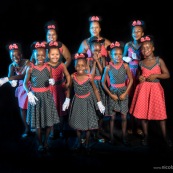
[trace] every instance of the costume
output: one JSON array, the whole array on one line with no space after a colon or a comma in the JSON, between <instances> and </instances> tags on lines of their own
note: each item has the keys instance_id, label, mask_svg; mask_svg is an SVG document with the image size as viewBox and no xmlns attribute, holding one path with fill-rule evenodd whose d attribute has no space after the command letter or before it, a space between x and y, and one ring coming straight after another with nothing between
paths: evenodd
<instances>
[{"instance_id":1,"label":"costume","mask_svg":"<svg viewBox=\"0 0 173 173\"><path fill-rule=\"evenodd\" d=\"M125 84L126 78L126 70L124 65L123 62L117 67L111 62L110 61L109 66L108 75L110 80L110 84L109 88L110 92L117 95L118 97L125 92L127 88ZM112 116L111 115L116 111L116 112L120 112L121 114L126 115L128 111L128 94L125 99L126 100L118 100L116 101L114 100L110 97L108 97L108 115Z\"/></svg>"},{"instance_id":2,"label":"costume","mask_svg":"<svg viewBox=\"0 0 173 173\"><path fill-rule=\"evenodd\" d=\"M132 71L133 82L132 86L129 92L129 96L133 97L133 96L137 83L136 75L137 75L139 61L140 61L142 56L141 51L141 46L137 46L136 48L132 41L131 41L127 43L128 45L128 57L132 57L132 53L135 53L136 55L136 59L133 59L130 63L129 61L129 66L131 73ZM128 85L129 80L128 82L128 78L126 82Z\"/></svg>"},{"instance_id":3,"label":"costume","mask_svg":"<svg viewBox=\"0 0 173 173\"><path fill-rule=\"evenodd\" d=\"M49 81L48 81L50 77L50 67L46 64L45 63L42 67L36 66L33 63L31 66L32 73L31 71L31 84L32 88L31 89L35 96L37 97L38 101L36 101L36 105L34 106L32 106L29 102L28 106L27 119L27 123L31 125L31 128L44 128L47 126L52 126L55 124L59 123L59 118L58 114L53 98L51 91L50 93Z\"/></svg>"},{"instance_id":4,"label":"costume","mask_svg":"<svg viewBox=\"0 0 173 173\"><path fill-rule=\"evenodd\" d=\"M93 89L90 83L90 80L91 76L89 73L87 79L81 82L82 81L78 81L77 76L76 78L77 74L75 71L73 78L71 79L73 80L74 92L75 94L72 100L70 109L69 118L69 125L73 128L75 129L84 131L85 130L91 130L98 129L98 118L96 113L96 109L98 109L96 97L94 94Z\"/></svg>"},{"instance_id":5,"label":"costume","mask_svg":"<svg viewBox=\"0 0 173 173\"><path fill-rule=\"evenodd\" d=\"M64 116L68 114L67 111L62 111L62 106L64 102L66 97L65 88L65 81L63 71L64 65L63 67L62 63L58 63L57 66L51 66L52 70L52 74L55 81L55 85L52 86L51 84L50 88L51 92L52 92L56 107L57 107L59 117L60 116Z\"/></svg>"},{"instance_id":6,"label":"costume","mask_svg":"<svg viewBox=\"0 0 173 173\"><path fill-rule=\"evenodd\" d=\"M19 80L18 83L18 85L15 91L15 97L19 98L18 99L18 103L19 107L23 109L27 109L28 107L28 97L26 92L23 86L23 80ZM16 75L20 75L26 70L28 61L27 59L23 59L20 61L23 61L23 65L18 71L18 67L14 67L14 68ZM30 86L30 81L28 84L29 88Z\"/></svg>"},{"instance_id":7,"label":"costume","mask_svg":"<svg viewBox=\"0 0 173 173\"><path fill-rule=\"evenodd\" d=\"M139 83L136 88L132 102L130 109L130 113L134 115L134 117L138 118L138 119L157 120L162 120L167 119L166 110L165 100L164 95L164 91L160 83L159 79L155 79L154 81L149 82L147 81ZM145 66L142 60L139 64L140 68L141 66L142 73L141 75L147 78L149 75L154 74L161 74L161 70L159 65L159 57L156 57L156 62L153 66L149 67Z\"/></svg>"}]
</instances>

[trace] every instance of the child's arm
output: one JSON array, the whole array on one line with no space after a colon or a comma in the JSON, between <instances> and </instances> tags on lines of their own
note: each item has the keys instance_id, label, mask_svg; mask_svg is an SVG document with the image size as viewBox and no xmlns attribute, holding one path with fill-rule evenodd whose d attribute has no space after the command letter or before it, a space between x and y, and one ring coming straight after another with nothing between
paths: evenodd
<instances>
[{"instance_id":1,"label":"child's arm","mask_svg":"<svg viewBox=\"0 0 173 173\"><path fill-rule=\"evenodd\" d=\"M102 104L99 92L94 82L94 79L91 75L90 81L93 89L96 97L97 99L97 104L99 109L102 114L104 114L105 110L105 106Z\"/></svg>"},{"instance_id":2,"label":"child's arm","mask_svg":"<svg viewBox=\"0 0 173 173\"><path fill-rule=\"evenodd\" d=\"M63 44L62 45L62 54L65 59L66 62L65 63L66 67L69 67L70 64L72 59L71 56L71 54L68 48Z\"/></svg>"},{"instance_id":3,"label":"child's arm","mask_svg":"<svg viewBox=\"0 0 173 173\"><path fill-rule=\"evenodd\" d=\"M161 74L151 74L148 78L147 76L147 81L152 81L156 79L156 78L161 79L166 79L170 78L170 74L166 65L162 58L159 58L160 66L161 70Z\"/></svg>"},{"instance_id":4,"label":"child's arm","mask_svg":"<svg viewBox=\"0 0 173 173\"><path fill-rule=\"evenodd\" d=\"M102 78L101 82L102 86L107 94L114 100L116 100L114 101L118 100L118 96L114 94L111 93L107 86L107 82L106 81L109 76L108 77L109 66L109 65L105 67L104 72L102 76Z\"/></svg>"},{"instance_id":5,"label":"child's arm","mask_svg":"<svg viewBox=\"0 0 173 173\"><path fill-rule=\"evenodd\" d=\"M62 63L63 65L63 72L66 78L66 82L67 80L66 85L66 90L70 85L71 77L66 66Z\"/></svg>"},{"instance_id":6,"label":"child's arm","mask_svg":"<svg viewBox=\"0 0 173 173\"><path fill-rule=\"evenodd\" d=\"M70 83L68 89L67 87L66 98L63 104L62 109L64 111L69 108L70 102L70 97L72 85L72 81L73 73L70 77Z\"/></svg>"},{"instance_id":7,"label":"child's arm","mask_svg":"<svg viewBox=\"0 0 173 173\"><path fill-rule=\"evenodd\" d=\"M125 92L126 96L128 94L131 88L133 83L133 79L132 74L130 70L129 65L126 63L124 63L124 64L126 71L126 72L129 82L127 86L127 88Z\"/></svg>"},{"instance_id":8,"label":"child's arm","mask_svg":"<svg viewBox=\"0 0 173 173\"><path fill-rule=\"evenodd\" d=\"M38 101L37 97L35 97L35 95L29 90L28 85L29 80L30 82L31 72L32 70L29 66L26 71L26 74L24 79L23 86L26 92L27 92L28 98L29 103L33 106L37 105L36 104L36 101Z\"/></svg>"}]
</instances>

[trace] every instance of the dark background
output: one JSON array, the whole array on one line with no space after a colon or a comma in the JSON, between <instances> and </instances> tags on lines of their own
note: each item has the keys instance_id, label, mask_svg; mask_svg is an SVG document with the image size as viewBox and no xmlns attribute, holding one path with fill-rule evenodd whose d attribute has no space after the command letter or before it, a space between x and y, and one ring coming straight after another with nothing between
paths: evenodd
<instances>
[{"instance_id":1,"label":"dark background","mask_svg":"<svg viewBox=\"0 0 173 173\"><path fill-rule=\"evenodd\" d=\"M150 34L154 36L155 40L155 54L161 56L164 60L169 70L171 75L170 79L161 81L162 84L165 91L166 104L168 116L168 125L172 127L173 119L173 94L172 90L173 86L172 60L173 20L173 12L171 2L161 1L162 2L142 1L108 0L101 2L98 0L76 2L78 1L48 1L44 2L41 0L35 1L37 0L18 0L14 1L10 0L4 0L0 2L0 77L3 77L7 76L8 70L8 66L11 62L9 55L5 47L8 42L12 41L16 41L22 44L24 58L30 59L31 53L30 46L33 41L40 40L45 40L46 36L44 29L45 22L52 19L56 20L58 24L58 40L64 43L69 49L72 54L76 52L82 40L90 36L89 31L89 24L88 20L89 16L96 15L101 16L103 20L101 24L102 29L101 34L104 37L109 39L110 41L119 40L126 42L131 40L131 31L128 23L132 20L140 19L145 21L146 25L146 29L145 34ZM1 144L4 143L10 139L15 140L15 134L19 133L15 131L22 131L22 127L19 116L17 101L14 96L14 89L8 84L4 84L0 89L0 124ZM69 70L73 69L73 64L70 65ZM3 151L2 146L0 151Z\"/></svg>"}]
</instances>

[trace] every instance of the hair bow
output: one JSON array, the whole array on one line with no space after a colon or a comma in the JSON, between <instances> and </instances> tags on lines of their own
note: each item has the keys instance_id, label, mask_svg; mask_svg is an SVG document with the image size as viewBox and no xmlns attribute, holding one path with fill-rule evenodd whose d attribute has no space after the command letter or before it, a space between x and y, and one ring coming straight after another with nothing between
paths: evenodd
<instances>
[{"instance_id":1,"label":"hair bow","mask_svg":"<svg viewBox=\"0 0 173 173\"><path fill-rule=\"evenodd\" d=\"M47 28L50 29L55 29L56 28L55 25L48 25Z\"/></svg>"},{"instance_id":2,"label":"hair bow","mask_svg":"<svg viewBox=\"0 0 173 173\"><path fill-rule=\"evenodd\" d=\"M149 41L151 40L149 36L145 36L147 37L142 37L140 41L142 42Z\"/></svg>"},{"instance_id":3,"label":"hair bow","mask_svg":"<svg viewBox=\"0 0 173 173\"><path fill-rule=\"evenodd\" d=\"M97 16L92 16L90 19L90 21L100 21L100 18Z\"/></svg>"},{"instance_id":4,"label":"hair bow","mask_svg":"<svg viewBox=\"0 0 173 173\"><path fill-rule=\"evenodd\" d=\"M85 55L82 53L78 54L80 53L76 53L74 57L75 59L84 58L85 58Z\"/></svg>"},{"instance_id":5,"label":"hair bow","mask_svg":"<svg viewBox=\"0 0 173 173\"><path fill-rule=\"evenodd\" d=\"M51 41L49 44L49 46L56 46L57 47L58 46L58 42L56 41Z\"/></svg>"},{"instance_id":6,"label":"hair bow","mask_svg":"<svg viewBox=\"0 0 173 173\"><path fill-rule=\"evenodd\" d=\"M17 44L10 44L9 46L9 50L16 49L18 49L19 48Z\"/></svg>"},{"instance_id":7,"label":"hair bow","mask_svg":"<svg viewBox=\"0 0 173 173\"><path fill-rule=\"evenodd\" d=\"M138 26L142 25L142 22L139 20L135 21L133 21L132 24L132 26Z\"/></svg>"},{"instance_id":8,"label":"hair bow","mask_svg":"<svg viewBox=\"0 0 173 173\"><path fill-rule=\"evenodd\" d=\"M111 43L110 46L110 48L119 47L120 47L120 44L117 40L115 43Z\"/></svg>"},{"instance_id":9,"label":"hair bow","mask_svg":"<svg viewBox=\"0 0 173 173\"><path fill-rule=\"evenodd\" d=\"M36 42L34 47L37 48L45 48L46 46L44 42L38 43L40 42Z\"/></svg>"}]
</instances>

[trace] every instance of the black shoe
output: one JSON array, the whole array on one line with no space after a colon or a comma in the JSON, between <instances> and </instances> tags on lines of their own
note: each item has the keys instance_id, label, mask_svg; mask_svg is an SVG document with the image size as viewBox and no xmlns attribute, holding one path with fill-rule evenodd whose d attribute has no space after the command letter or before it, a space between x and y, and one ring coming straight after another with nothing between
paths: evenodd
<instances>
[{"instance_id":1,"label":"black shoe","mask_svg":"<svg viewBox=\"0 0 173 173\"><path fill-rule=\"evenodd\" d=\"M173 146L173 144L171 140L170 139L166 139L165 142L166 142L166 146L170 148L172 148Z\"/></svg>"},{"instance_id":2,"label":"black shoe","mask_svg":"<svg viewBox=\"0 0 173 173\"><path fill-rule=\"evenodd\" d=\"M124 137L122 141L125 146L130 146L130 144L127 138L128 137Z\"/></svg>"},{"instance_id":3,"label":"black shoe","mask_svg":"<svg viewBox=\"0 0 173 173\"><path fill-rule=\"evenodd\" d=\"M148 138L146 137L142 139L142 145L144 146L148 146Z\"/></svg>"}]
</instances>

